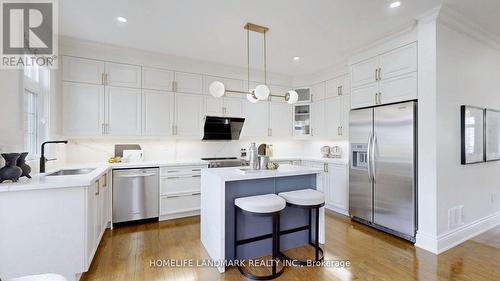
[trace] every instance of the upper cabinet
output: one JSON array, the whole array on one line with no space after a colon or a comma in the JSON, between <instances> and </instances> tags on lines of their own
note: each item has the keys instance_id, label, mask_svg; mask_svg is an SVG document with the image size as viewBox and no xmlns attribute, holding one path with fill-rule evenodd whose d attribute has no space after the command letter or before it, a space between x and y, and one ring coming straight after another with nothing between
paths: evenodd
<instances>
[{"instance_id":1,"label":"upper cabinet","mask_svg":"<svg viewBox=\"0 0 500 281\"><path fill-rule=\"evenodd\" d=\"M62 109L62 116L63 130L65 134L75 136L96 136L101 135L104 131L105 119L104 121L105 108L104 106L105 102L104 87L101 85L96 85L81 83L67 82L63 82Z\"/></svg>"},{"instance_id":2,"label":"upper cabinet","mask_svg":"<svg viewBox=\"0 0 500 281\"><path fill-rule=\"evenodd\" d=\"M107 87L106 93L107 101L107 106L106 127L105 131L108 135L131 136L141 135L141 90L137 89L120 87Z\"/></svg>"},{"instance_id":3,"label":"upper cabinet","mask_svg":"<svg viewBox=\"0 0 500 281\"><path fill-rule=\"evenodd\" d=\"M94 84L103 84L103 79L105 71L104 62L96 60L79 58L75 57L65 56L63 58L63 74L62 76L64 81L76 82Z\"/></svg>"},{"instance_id":4,"label":"upper cabinet","mask_svg":"<svg viewBox=\"0 0 500 281\"><path fill-rule=\"evenodd\" d=\"M349 75L346 74L336 78L326 81L326 98L334 97L338 96L347 95L350 93L350 82Z\"/></svg>"},{"instance_id":5,"label":"upper cabinet","mask_svg":"<svg viewBox=\"0 0 500 281\"><path fill-rule=\"evenodd\" d=\"M190 73L180 72L175 72L174 89L175 92L185 93L202 94L203 82L202 75Z\"/></svg>"},{"instance_id":6,"label":"upper cabinet","mask_svg":"<svg viewBox=\"0 0 500 281\"><path fill-rule=\"evenodd\" d=\"M351 94L351 108L358 108L417 99L417 43L412 43L407 45L355 64L351 66L351 83L352 87Z\"/></svg>"},{"instance_id":7,"label":"upper cabinet","mask_svg":"<svg viewBox=\"0 0 500 281\"><path fill-rule=\"evenodd\" d=\"M327 109L325 105L326 101L328 100L321 100L319 101L315 101L312 105L312 110L313 114L312 116L311 135L315 137L325 137L326 135L326 124L330 122L327 118L325 114L325 109ZM328 110L333 110L329 108L328 108Z\"/></svg>"},{"instance_id":8,"label":"upper cabinet","mask_svg":"<svg viewBox=\"0 0 500 281\"><path fill-rule=\"evenodd\" d=\"M142 95L142 134L150 136L169 136L173 134L174 102L174 94L170 92L151 90L143 90Z\"/></svg>"},{"instance_id":9,"label":"upper cabinet","mask_svg":"<svg viewBox=\"0 0 500 281\"><path fill-rule=\"evenodd\" d=\"M379 80L382 80L391 78L413 72L417 71L417 47L416 42L412 44L408 45L389 52L384 54L380 56Z\"/></svg>"},{"instance_id":10,"label":"upper cabinet","mask_svg":"<svg viewBox=\"0 0 500 281\"><path fill-rule=\"evenodd\" d=\"M326 96L326 83L324 82L322 82L311 86L310 91L312 95L312 100L315 101L323 100Z\"/></svg>"},{"instance_id":11,"label":"upper cabinet","mask_svg":"<svg viewBox=\"0 0 500 281\"><path fill-rule=\"evenodd\" d=\"M140 66L126 64L106 62L105 65L106 74L105 75L105 84L110 86L123 87L137 88L141 88L142 80L141 82L142 71Z\"/></svg>"},{"instance_id":12,"label":"upper cabinet","mask_svg":"<svg viewBox=\"0 0 500 281\"><path fill-rule=\"evenodd\" d=\"M205 96L205 115L210 116L220 116L235 117L239 117L243 116L243 99L236 97L229 97L217 98L210 96Z\"/></svg>"},{"instance_id":13,"label":"upper cabinet","mask_svg":"<svg viewBox=\"0 0 500 281\"><path fill-rule=\"evenodd\" d=\"M203 129L203 98L201 95L191 94L179 94L178 92L175 96L175 125L174 134L178 136L191 137L201 137Z\"/></svg>"},{"instance_id":14,"label":"upper cabinet","mask_svg":"<svg viewBox=\"0 0 500 281\"><path fill-rule=\"evenodd\" d=\"M169 70L160 69L156 68L144 67L142 69L142 85L143 89L159 90L168 91L173 91L174 72Z\"/></svg>"},{"instance_id":15,"label":"upper cabinet","mask_svg":"<svg viewBox=\"0 0 500 281\"><path fill-rule=\"evenodd\" d=\"M249 102L243 102L243 115L245 118L241 134L242 137L264 137L269 135L269 102L263 101L254 104Z\"/></svg>"},{"instance_id":16,"label":"upper cabinet","mask_svg":"<svg viewBox=\"0 0 500 281\"><path fill-rule=\"evenodd\" d=\"M270 101L269 104L269 112L270 116L269 121L269 136L278 137L292 137L292 131L293 125L292 121L293 117L292 110L292 106L286 102L278 101Z\"/></svg>"},{"instance_id":17,"label":"upper cabinet","mask_svg":"<svg viewBox=\"0 0 500 281\"><path fill-rule=\"evenodd\" d=\"M294 136L299 137L307 137L311 136L311 120L312 122L311 104L295 104L293 111L294 116L293 119L294 132Z\"/></svg>"}]
</instances>

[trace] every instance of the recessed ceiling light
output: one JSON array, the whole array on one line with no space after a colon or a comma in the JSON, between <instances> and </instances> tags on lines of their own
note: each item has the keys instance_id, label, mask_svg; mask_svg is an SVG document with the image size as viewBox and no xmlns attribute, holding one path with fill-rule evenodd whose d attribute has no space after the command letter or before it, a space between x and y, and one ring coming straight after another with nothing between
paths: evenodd
<instances>
[{"instance_id":1,"label":"recessed ceiling light","mask_svg":"<svg viewBox=\"0 0 500 281\"><path fill-rule=\"evenodd\" d=\"M390 8L396 8L400 6L401 4L401 2L399 1L394 1L396 2L392 2L390 5Z\"/></svg>"},{"instance_id":2,"label":"recessed ceiling light","mask_svg":"<svg viewBox=\"0 0 500 281\"><path fill-rule=\"evenodd\" d=\"M120 22L125 23L127 22L127 19L124 17L119 16L120 17L115 18Z\"/></svg>"},{"instance_id":3,"label":"recessed ceiling light","mask_svg":"<svg viewBox=\"0 0 500 281\"><path fill-rule=\"evenodd\" d=\"M300 59L300 57L298 56L294 56L293 59L295 61L299 61Z\"/></svg>"}]
</instances>

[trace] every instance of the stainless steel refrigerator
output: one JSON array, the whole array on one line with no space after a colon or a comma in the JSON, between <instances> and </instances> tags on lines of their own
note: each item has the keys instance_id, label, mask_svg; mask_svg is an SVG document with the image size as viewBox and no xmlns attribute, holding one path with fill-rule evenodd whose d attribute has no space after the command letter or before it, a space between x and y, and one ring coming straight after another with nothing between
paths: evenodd
<instances>
[{"instance_id":1,"label":"stainless steel refrigerator","mask_svg":"<svg viewBox=\"0 0 500 281\"><path fill-rule=\"evenodd\" d=\"M352 219L408 240L415 242L417 220L416 213L416 176L417 102L412 102L401 103L350 111L350 143L349 208Z\"/></svg>"}]
</instances>

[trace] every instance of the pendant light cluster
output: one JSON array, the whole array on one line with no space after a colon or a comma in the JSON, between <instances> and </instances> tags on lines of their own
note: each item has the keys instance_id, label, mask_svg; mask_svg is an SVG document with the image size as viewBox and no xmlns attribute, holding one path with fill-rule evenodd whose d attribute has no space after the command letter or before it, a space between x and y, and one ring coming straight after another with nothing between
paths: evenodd
<instances>
[{"instance_id":1,"label":"pendant light cluster","mask_svg":"<svg viewBox=\"0 0 500 281\"><path fill-rule=\"evenodd\" d=\"M283 98L287 103L292 104L296 103L298 100L298 96L297 91L291 90L282 95L276 95L271 93L269 88L267 85L267 61L266 38L266 32L270 29L266 27L257 25L248 22L244 27L247 32L247 72L248 76L247 79L249 92L227 89L226 89L224 84L219 81L215 81L210 84L209 89L211 95L218 98L223 97L227 93L233 93L244 94L249 102L254 103L267 100L271 97L276 97ZM264 84L261 84L255 87L255 89L250 89L250 72L249 37L250 31L257 32L263 34L264 42Z\"/></svg>"}]
</instances>

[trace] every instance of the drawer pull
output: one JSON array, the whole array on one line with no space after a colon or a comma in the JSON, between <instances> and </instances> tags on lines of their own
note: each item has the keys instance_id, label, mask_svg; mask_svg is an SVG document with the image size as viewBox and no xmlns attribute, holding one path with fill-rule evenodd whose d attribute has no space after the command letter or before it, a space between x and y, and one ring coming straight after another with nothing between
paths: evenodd
<instances>
[{"instance_id":1,"label":"drawer pull","mask_svg":"<svg viewBox=\"0 0 500 281\"><path fill-rule=\"evenodd\" d=\"M190 194L194 196L195 195L200 195L202 193L200 192L196 192L198 193L194 193Z\"/></svg>"},{"instance_id":2,"label":"drawer pull","mask_svg":"<svg viewBox=\"0 0 500 281\"><path fill-rule=\"evenodd\" d=\"M201 175L192 175L192 177L201 177Z\"/></svg>"},{"instance_id":3,"label":"drawer pull","mask_svg":"<svg viewBox=\"0 0 500 281\"><path fill-rule=\"evenodd\" d=\"M201 171L201 169L192 169L193 172L197 172Z\"/></svg>"}]
</instances>

